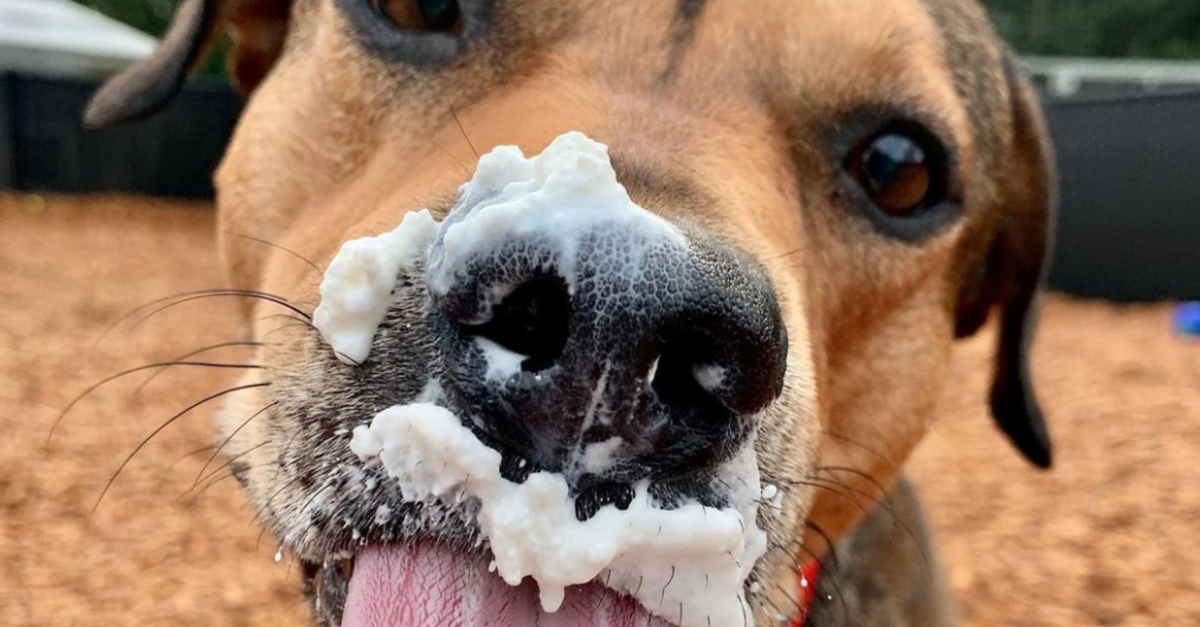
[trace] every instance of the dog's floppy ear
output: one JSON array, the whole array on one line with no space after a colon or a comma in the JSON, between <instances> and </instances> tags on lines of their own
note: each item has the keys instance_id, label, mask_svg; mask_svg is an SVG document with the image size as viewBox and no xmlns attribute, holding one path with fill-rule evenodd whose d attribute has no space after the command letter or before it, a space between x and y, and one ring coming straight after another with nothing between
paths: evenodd
<instances>
[{"instance_id":1,"label":"dog's floppy ear","mask_svg":"<svg viewBox=\"0 0 1200 627\"><path fill-rule=\"evenodd\" d=\"M94 128L145 118L162 109L178 93L191 69L198 63L224 30L229 32L234 44L229 53L229 74L235 85L245 92L251 91L264 77L282 48L291 0L184 0L177 9L168 30L152 55L130 67L105 83L92 98L84 114L85 125Z\"/></svg>"},{"instance_id":2,"label":"dog's floppy ear","mask_svg":"<svg viewBox=\"0 0 1200 627\"><path fill-rule=\"evenodd\" d=\"M1035 395L1029 373L1029 352L1036 319L1036 299L1053 241L1057 193L1052 154L1039 101L1026 80L1016 70L1010 53L1006 58L1005 71L1011 94L1012 127L1009 151L1001 159L997 204L990 243L980 248L987 252L974 263L974 270L957 297L957 337L971 336L981 327L994 307L1001 311L990 400L991 411L998 426L1029 461L1040 468L1048 468L1052 462L1052 447L1041 407Z\"/></svg>"}]
</instances>

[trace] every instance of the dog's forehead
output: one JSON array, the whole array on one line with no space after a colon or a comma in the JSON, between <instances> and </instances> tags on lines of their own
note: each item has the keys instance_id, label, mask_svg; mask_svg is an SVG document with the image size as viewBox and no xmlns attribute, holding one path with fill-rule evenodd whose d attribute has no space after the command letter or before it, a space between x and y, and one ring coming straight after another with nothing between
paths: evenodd
<instances>
[{"instance_id":1,"label":"dog's forehead","mask_svg":"<svg viewBox=\"0 0 1200 627\"><path fill-rule=\"evenodd\" d=\"M390 102L398 120L411 120L431 104L419 94L471 93L484 100L492 96L546 99L540 92L552 91L560 107L573 100L593 104L592 109L620 110L611 102L640 91L664 111L701 110L700 120L710 111L745 106L784 114L797 126L823 124L855 109L884 105L902 112L920 111L939 123L951 134L966 163L983 163L971 153L977 146L985 159L996 153L998 129L1005 123L1007 95L1000 50L981 8L971 0L646 0L637 2L609 0L494 0L482 35L472 45L478 53L444 68L410 74L403 82L367 81L373 87L342 90L346 93L378 92L382 102ZM312 0L300 6L323 6L317 21L348 28L332 0ZM380 70L369 75L384 76L400 69L396 60L375 58L368 66ZM348 32L331 50L341 47L357 48ZM357 51L350 56L332 51L342 66L347 59L362 58Z\"/></svg>"},{"instance_id":2,"label":"dog's forehead","mask_svg":"<svg viewBox=\"0 0 1200 627\"><path fill-rule=\"evenodd\" d=\"M573 44L596 53L589 61L589 78L608 79L619 87L681 85L695 94L697 86L763 95L772 90L793 90L814 105L826 100L843 103L886 95L938 103L949 95L968 100L973 113L1004 101L998 87L988 85L1000 72L994 37L981 8L972 0L639 0L492 0L487 25L476 45L487 53L480 56L523 74L556 61L546 59ZM482 78L478 72L452 73L468 81ZM954 87L949 94L940 93L943 87Z\"/></svg>"},{"instance_id":3,"label":"dog's forehead","mask_svg":"<svg viewBox=\"0 0 1200 627\"><path fill-rule=\"evenodd\" d=\"M655 0L636 3L580 0L574 27L565 28L565 40L591 52L588 80L599 78L619 92L649 86L658 100L678 100L698 108L744 100L762 102L799 125L822 124L863 107L890 107L899 111L923 113L945 126L969 163L976 148L986 157L996 153L998 128L1004 123L1007 95L1000 50L982 8L972 0ZM540 5L543 0L522 0L528 6Z\"/></svg>"},{"instance_id":4,"label":"dog's forehead","mask_svg":"<svg viewBox=\"0 0 1200 627\"><path fill-rule=\"evenodd\" d=\"M656 77L660 86L702 82L725 87L752 86L759 90L790 84L805 91L809 101L819 102L823 95L843 101L858 95L878 98L881 90L912 97L941 95L928 92L928 82L980 81L979 71L968 77L970 67L956 68L959 62L994 65L993 59L980 57L990 35L977 7L966 0L653 0L639 3L580 1L575 4L575 27L567 27L568 40L582 41L604 55L600 66L627 81L639 71ZM544 0L523 0L520 4L537 6ZM969 93L964 83L961 93Z\"/></svg>"},{"instance_id":5,"label":"dog's forehead","mask_svg":"<svg viewBox=\"0 0 1200 627\"><path fill-rule=\"evenodd\" d=\"M964 143L975 133L965 131L966 117L962 100L974 90L959 84L956 65L963 54L958 44L961 38L979 38L974 24L953 24L943 16L960 14L960 0L821 0L806 2L783 0L758 3L758 15L746 16L750 4L728 0L709 0L710 21L701 24L695 37L699 43L708 35L709 49L698 51L695 65L698 72L712 72L713 60L720 59L732 41L749 34L745 44L759 69L757 89L775 97L779 103L818 122L866 107L888 106L905 111L926 113L942 123ZM976 72L965 70L976 83L982 81ZM745 70L734 67L729 70L734 73Z\"/></svg>"}]
</instances>

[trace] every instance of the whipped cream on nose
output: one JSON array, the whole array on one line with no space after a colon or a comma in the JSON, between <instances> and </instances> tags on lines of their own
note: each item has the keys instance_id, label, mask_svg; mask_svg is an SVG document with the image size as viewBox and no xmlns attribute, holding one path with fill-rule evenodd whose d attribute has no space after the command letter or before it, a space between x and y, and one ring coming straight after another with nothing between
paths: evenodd
<instances>
[{"instance_id":1,"label":"whipped cream on nose","mask_svg":"<svg viewBox=\"0 0 1200 627\"><path fill-rule=\"evenodd\" d=\"M395 230L379 235L347 241L329 264L319 289L322 299L313 314L313 323L341 362L359 365L368 357L374 337L392 302L397 278L401 270L411 270L423 259L437 231L438 224L427 210L407 213Z\"/></svg>"},{"instance_id":2,"label":"whipped cream on nose","mask_svg":"<svg viewBox=\"0 0 1200 627\"><path fill-rule=\"evenodd\" d=\"M633 261L622 263L624 273L639 273L638 258L648 243L686 247L686 239L673 224L635 204L617 179L605 146L575 131L558 136L541 154L527 158L516 146L499 146L481 157L472 180L460 187L459 203L442 224L434 221L427 209L407 214L392 232L347 241L330 263L320 286L321 302L314 313L313 323L343 362L360 364L370 354L371 342L391 303L399 271L415 269L418 261L426 261L426 281L431 294L446 295L469 271L469 260L499 253L504 243L532 235L550 235L555 268L571 289L578 281L574 268L578 243L583 236L608 226L631 225L647 238L640 242L628 242L625 252Z\"/></svg>"},{"instance_id":3,"label":"whipped cream on nose","mask_svg":"<svg viewBox=\"0 0 1200 627\"><path fill-rule=\"evenodd\" d=\"M655 501L645 480L636 485L633 503L624 510L608 504L586 521L578 521L567 480L559 473L535 472L519 485L500 476L500 454L479 441L452 411L434 404L416 403L390 407L355 429L349 447L366 464L379 464L397 481L406 502L477 500L479 527L494 557L495 571L513 587L529 576L538 583L542 607L548 613L560 609L568 586L597 581L636 598L649 612L688 627L754 624L745 596L747 578L766 548L766 534L755 525L761 489L754 452L750 444L728 464L736 467L742 488L729 487L729 507L713 508L694 502L674 503L669 510ZM320 288L322 301L314 313L313 323L341 361L357 365L369 357L372 342L393 300L399 273L415 271L424 261L426 286L433 296L445 296L470 277L472 259L502 254L501 247L514 240L547 234L549 262L572 291L580 278L574 274L578 244L584 236L608 226L632 226L635 232L651 236L622 246L623 272L637 273L647 246L689 246L677 227L634 203L616 177L605 146L575 131L558 136L541 154L528 158L515 146L500 146L480 158L474 177L460 188L459 203L440 225L426 210L408 214L394 231L346 242L330 264ZM717 386L722 372L705 372L705 380Z\"/></svg>"},{"instance_id":4,"label":"whipped cream on nose","mask_svg":"<svg viewBox=\"0 0 1200 627\"><path fill-rule=\"evenodd\" d=\"M445 296L469 270L469 260L497 253L504 243L541 236L540 245L550 249L551 263L572 290L580 280L574 269L578 247L583 236L610 227L628 226L657 245L686 246L686 241L675 225L635 204L617 178L605 146L576 131L558 137L540 154L527 159L516 146L501 146L480 158L474 178L460 189L460 202L442 226L441 236L430 252L427 280L431 293ZM636 264L622 264L624 273L640 272ZM644 243L626 242L627 247L645 247ZM631 255L641 250L625 250Z\"/></svg>"}]
</instances>

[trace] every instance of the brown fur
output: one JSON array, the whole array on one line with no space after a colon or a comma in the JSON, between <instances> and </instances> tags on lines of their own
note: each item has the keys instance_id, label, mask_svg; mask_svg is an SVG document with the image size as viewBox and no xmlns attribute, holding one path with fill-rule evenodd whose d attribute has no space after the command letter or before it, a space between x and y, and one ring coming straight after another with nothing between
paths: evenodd
<instances>
[{"instance_id":1,"label":"brown fur","mask_svg":"<svg viewBox=\"0 0 1200 627\"><path fill-rule=\"evenodd\" d=\"M820 624L942 625L952 620L915 499L906 484L894 489L891 511L870 499L899 480L904 461L935 418L953 340L974 332L994 307L1005 310L993 401L998 422L1034 461L1049 463L1048 446L1023 365L1029 308L1049 236L1053 191L1038 107L1008 63L980 8L969 0L758 1L698 0L623 2L600 0L494 2L487 30L450 63L436 68L411 67L361 46L335 0L293 0L286 23L278 0L235 0L226 14L234 36L233 74L254 92L217 177L221 230L268 240L323 265L346 239L391 228L407 210L425 206L445 212L479 151L512 143L534 153L561 132L578 129L608 144L635 200L670 219L697 225L752 255L765 266L778 293L791 340L786 391L765 416L757 445L764 479L789 487L782 512L761 514L773 546L755 575L768 589L758 611L763 625L792 603L796 563L828 553L827 541L843 540L834 554L854 567L830 578L854 589L860 615L814 619ZM242 398L218 429L227 437L255 410L274 401L273 409L239 429L229 450L240 457L239 476L266 523L295 553L313 562L348 546L344 526L300 515L316 491L346 482L346 449L328 444L334 432L393 402L360 391L374 381L411 396L416 380L403 365L434 363L430 339L398 323L417 317L421 293L416 283L381 341L407 347L388 365L351 375L304 325L283 326L261 303L246 313L254 338L270 340L262 355L272 387L257 398ZM838 163L826 143L841 122L864 110L909 111L936 126L954 146L963 218L917 243L887 238L849 208L837 190ZM320 277L294 256L244 238L223 236L221 246L233 285L279 294L310 311ZM913 529L916 552L889 541L896 527ZM349 502L330 505L326 518L354 509ZM466 524L452 523L441 535L470 534ZM903 523L884 528L879 517L893 515Z\"/></svg>"}]
</instances>

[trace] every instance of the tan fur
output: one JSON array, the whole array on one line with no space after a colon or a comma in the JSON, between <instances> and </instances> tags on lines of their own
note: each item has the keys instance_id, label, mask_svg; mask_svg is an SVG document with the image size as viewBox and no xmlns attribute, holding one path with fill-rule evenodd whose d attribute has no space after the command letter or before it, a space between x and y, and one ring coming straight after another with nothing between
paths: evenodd
<instances>
[{"instance_id":1,"label":"tan fur","mask_svg":"<svg viewBox=\"0 0 1200 627\"><path fill-rule=\"evenodd\" d=\"M948 370L959 293L1003 223L999 195L1018 183L977 164L1020 161L1006 105L981 122L978 107L960 93L962 68L953 68L936 4L966 8L960 32L981 60L972 77L986 82L988 104L1011 100L1000 48L974 4L933 0L709 0L684 46L670 46L675 0L498 1L488 39L447 68L423 72L382 61L359 48L331 0L294 0L283 53L257 86L217 177L223 257L233 285L280 294L308 309L316 304L319 276L294 256L228 233L269 240L323 265L346 239L391 228L406 211L425 206L441 208L470 173L476 154L499 144L516 144L533 153L561 132L578 129L610 145L614 155L663 180L687 180L712 201L682 204L635 190L635 198L668 218L695 222L753 254L768 270L780 298L791 341L787 390L763 422L759 450L765 476L786 482L835 481L840 489L790 489L783 514L767 522L778 547L764 560L763 578L787 588L797 563L827 552L823 536L843 538L869 510L873 499L899 478L904 461L934 420ZM956 143L966 203L963 220L916 245L884 237L834 198L836 168L820 147L820 124L861 107L900 103L936 120ZM322 350L299 325L281 330L275 311L261 305L246 313L254 337L272 342L262 355L273 371L321 385L309 365ZM231 451L250 451L247 488L259 506L282 485L269 469L285 444L265 419L240 430ZM219 427L225 435L279 392L274 388L261 399L244 399ZM259 55L246 76L261 77L262 53L278 47L268 34L265 43L241 47ZM980 147L979 128L991 130L999 144ZM252 19L237 31L243 43L253 36ZM787 594L773 593L777 604L787 605ZM763 625L774 615L763 606Z\"/></svg>"}]
</instances>

